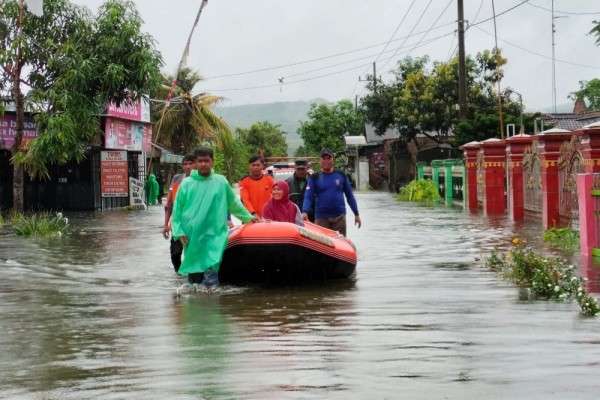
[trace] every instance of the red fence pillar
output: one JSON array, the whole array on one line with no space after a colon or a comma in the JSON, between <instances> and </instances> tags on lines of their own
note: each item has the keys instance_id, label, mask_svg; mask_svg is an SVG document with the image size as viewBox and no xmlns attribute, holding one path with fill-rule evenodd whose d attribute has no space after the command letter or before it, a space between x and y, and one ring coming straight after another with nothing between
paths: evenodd
<instances>
[{"instance_id":1,"label":"red fence pillar","mask_svg":"<svg viewBox=\"0 0 600 400\"><path fill-rule=\"evenodd\" d=\"M595 211L594 197L592 195L594 175L591 172L577 175L577 186L578 198L579 216L580 250L582 256L587 256L591 255L598 242Z\"/></svg>"},{"instance_id":2,"label":"red fence pillar","mask_svg":"<svg viewBox=\"0 0 600 400\"><path fill-rule=\"evenodd\" d=\"M505 193L505 169L506 156L505 143L503 140L492 138L481 142L481 150L483 154L484 180L484 192L483 207L486 215L494 215L503 214L506 208Z\"/></svg>"},{"instance_id":3,"label":"red fence pillar","mask_svg":"<svg viewBox=\"0 0 600 400\"><path fill-rule=\"evenodd\" d=\"M543 133L538 135L538 146L541 162L542 192L542 220L544 229L548 229L559 225L560 221L559 192L559 173L558 161L560 154L560 148L563 143L569 141L571 137L571 133Z\"/></svg>"},{"instance_id":4,"label":"red fence pillar","mask_svg":"<svg viewBox=\"0 0 600 400\"><path fill-rule=\"evenodd\" d=\"M523 170L523 157L525 150L531 145L533 138L529 135L523 134L519 134L506 139L506 149L508 169L509 178L508 189L508 200L509 212L513 221L520 221L524 219L524 193Z\"/></svg>"},{"instance_id":5,"label":"red fence pillar","mask_svg":"<svg viewBox=\"0 0 600 400\"><path fill-rule=\"evenodd\" d=\"M475 141L466 144L460 147L463 151L465 162L467 195L466 200L467 208L472 211L476 211L478 208L477 193L477 158L480 147L480 143Z\"/></svg>"},{"instance_id":6,"label":"red fence pillar","mask_svg":"<svg viewBox=\"0 0 600 400\"><path fill-rule=\"evenodd\" d=\"M600 126L594 126L590 126L576 132L580 137L580 151L582 155L584 166L584 172L600 172Z\"/></svg>"}]
</instances>

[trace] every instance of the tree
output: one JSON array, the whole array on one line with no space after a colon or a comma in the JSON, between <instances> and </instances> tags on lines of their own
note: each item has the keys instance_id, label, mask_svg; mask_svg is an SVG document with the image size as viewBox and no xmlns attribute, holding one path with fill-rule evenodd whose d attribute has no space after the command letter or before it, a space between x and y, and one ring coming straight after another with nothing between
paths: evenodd
<instances>
[{"instance_id":1,"label":"tree","mask_svg":"<svg viewBox=\"0 0 600 400\"><path fill-rule=\"evenodd\" d=\"M12 150L13 176L13 208L23 210L23 179L25 170L31 175L48 176L48 164L66 162L72 159L81 159L91 139L99 133L101 115L107 103L113 101L118 103L137 100L142 94L152 92L159 83L159 70L162 60L155 48L153 39L141 31L142 21L132 1L107 0L100 8L96 16L66 0L44 0L44 16L38 17L19 7L19 1L7 0L0 3L0 93L14 101L16 109L16 140ZM21 147L25 106L35 112L39 136L26 148Z\"/></svg>"},{"instance_id":2,"label":"tree","mask_svg":"<svg viewBox=\"0 0 600 400\"><path fill-rule=\"evenodd\" d=\"M591 109L596 110L600 110L600 79L593 79L589 81L579 81L580 89L571 94L571 98L575 100L579 99L583 99Z\"/></svg>"},{"instance_id":3,"label":"tree","mask_svg":"<svg viewBox=\"0 0 600 400\"><path fill-rule=\"evenodd\" d=\"M334 104L312 104L307 116L308 120L300 123L301 125L298 131L304 142L305 150L310 154L318 154L322 148L328 148L335 152L343 151L345 147L344 140L345 135L364 135L364 119L363 114L355 109L351 101L347 100L342 100Z\"/></svg>"},{"instance_id":4,"label":"tree","mask_svg":"<svg viewBox=\"0 0 600 400\"><path fill-rule=\"evenodd\" d=\"M267 158L275 156L287 156L287 145L285 137L285 133L281 130L280 125L276 125L266 121L261 121L255 123L247 129L239 128L236 131L239 138L247 148L250 154L257 154Z\"/></svg>"},{"instance_id":5,"label":"tree","mask_svg":"<svg viewBox=\"0 0 600 400\"><path fill-rule=\"evenodd\" d=\"M590 32L590 34L594 35L596 38L596 44L600 46L600 21L598 21L594 20L593 23L594 26Z\"/></svg>"}]
</instances>

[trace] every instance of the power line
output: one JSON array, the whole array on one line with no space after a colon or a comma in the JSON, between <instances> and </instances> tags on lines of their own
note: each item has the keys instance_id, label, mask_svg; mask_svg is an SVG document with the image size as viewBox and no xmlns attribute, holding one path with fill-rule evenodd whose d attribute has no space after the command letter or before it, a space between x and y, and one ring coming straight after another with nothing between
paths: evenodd
<instances>
[{"instance_id":1,"label":"power line","mask_svg":"<svg viewBox=\"0 0 600 400\"><path fill-rule=\"evenodd\" d=\"M524 0L519 3L499 13L498 13L494 16L472 23L467 27L476 26L492 20L512 11L517 8L529 2L531 0Z\"/></svg>"},{"instance_id":2,"label":"power line","mask_svg":"<svg viewBox=\"0 0 600 400\"><path fill-rule=\"evenodd\" d=\"M375 58L374 62L377 62L381 56L387 48L406 19L416 1L417 0L412 0L408 8L392 34L382 50L379 55Z\"/></svg>"},{"instance_id":3,"label":"power line","mask_svg":"<svg viewBox=\"0 0 600 400\"><path fill-rule=\"evenodd\" d=\"M412 35L417 26L419 25L430 6L433 0L429 0L425 8L424 8L417 21L413 26L413 27L409 33L409 35ZM395 52L389 60L385 63L384 62L383 69L389 63L390 59L393 59L396 54ZM405 39L402 44L403 46L406 41L406 39Z\"/></svg>"},{"instance_id":4,"label":"power line","mask_svg":"<svg viewBox=\"0 0 600 400\"><path fill-rule=\"evenodd\" d=\"M600 11L584 12L563 11L554 9L554 14L559 14L570 15L579 16L596 15L600 15ZM532 3L527 4L532 7L540 9L548 12L552 12L552 9Z\"/></svg>"},{"instance_id":5,"label":"power line","mask_svg":"<svg viewBox=\"0 0 600 400\"><path fill-rule=\"evenodd\" d=\"M442 11L430 26L428 30L423 33L423 34L413 49L410 50L409 53L420 44L431 31L432 29L446 12L454 0L449 0L445 7L444 7Z\"/></svg>"},{"instance_id":6,"label":"power line","mask_svg":"<svg viewBox=\"0 0 600 400\"><path fill-rule=\"evenodd\" d=\"M498 39L503 42L512 47L514 47L523 51L531 54L545 59L552 60L552 57L535 51L524 47L512 42L506 40L500 37ZM556 62L558 62L569 65L592 69L600 69L600 66L585 64L577 63L566 60L560 59L556 59ZM478 26L474 27L489 36L493 37L493 34L485 30Z\"/></svg>"},{"instance_id":7,"label":"power line","mask_svg":"<svg viewBox=\"0 0 600 400\"><path fill-rule=\"evenodd\" d=\"M255 69L212 76L204 77L203 81L240 76L282 69L295 66L316 62L351 54L379 47L386 44L388 42L381 42L375 44L353 49L347 51L335 53L328 55L294 62L285 64L263 67ZM416 32L411 35L403 36L392 40L391 42L395 42L415 36L423 33L426 31L419 31L421 32ZM431 30L437 30L454 24L454 22L448 22L435 27Z\"/></svg>"}]
</instances>

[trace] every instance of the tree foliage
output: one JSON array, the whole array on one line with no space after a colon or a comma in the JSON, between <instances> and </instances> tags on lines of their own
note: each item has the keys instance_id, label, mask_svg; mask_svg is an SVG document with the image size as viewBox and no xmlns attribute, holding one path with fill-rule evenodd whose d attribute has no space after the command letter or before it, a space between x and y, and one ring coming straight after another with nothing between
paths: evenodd
<instances>
[{"instance_id":1,"label":"tree foliage","mask_svg":"<svg viewBox=\"0 0 600 400\"><path fill-rule=\"evenodd\" d=\"M499 125L497 110L497 95L494 90L495 84L502 76L502 66L506 64L506 60L499 52L486 50L466 60L468 115L466 121L459 122L458 113L458 62L457 57L447 62L438 62L430 63L428 57L414 58L406 58L398 62L392 82L388 83L379 82L375 91L372 82L369 87L371 93L362 99L361 103L368 121L373 123L378 133L383 134L388 127L395 127L400 133L402 138L408 142L422 134L438 141L447 140L450 132L454 132L454 144L459 145L472 140L480 140L498 135ZM519 123L520 105L509 97L510 93L504 90L502 97L506 123Z\"/></svg>"},{"instance_id":2,"label":"tree foliage","mask_svg":"<svg viewBox=\"0 0 600 400\"><path fill-rule=\"evenodd\" d=\"M107 0L94 16L84 8L76 6L66 0L44 0L44 15L40 17L26 12L23 20L22 35L17 32L18 2L14 0L0 1L0 90L5 97L13 97L10 87L18 74L21 84L27 93L25 101L36 114L39 137L31 143L26 151L15 154L13 160L24 165L31 174L47 174L47 166L52 163L62 163L83 157L86 147L100 132L100 117L106 104L112 101L119 103L136 100L143 94L152 92L160 82L159 70L162 60L151 37L142 32L142 21L132 0ZM18 66L22 67L23 74L13 73Z\"/></svg>"},{"instance_id":3,"label":"tree foliage","mask_svg":"<svg viewBox=\"0 0 600 400\"><path fill-rule=\"evenodd\" d=\"M266 121L260 121L255 123L248 128L238 128L236 131L238 136L241 141L247 148L249 153L261 155L266 158L276 156L287 156L287 145L285 137L285 133L281 130L280 125L276 125Z\"/></svg>"},{"instance_id":4,"label":"tree foliage","mask_svg":"<svg viewBox=\"0 0 600 400\"><path fill-rule=\"evenodd\" d=\"M304 142L304 150L309 154L318 154L322 148L328 148L336 152L343 150L345 146L344 141L344 135L362 135L364 132L364 119L363 114L355 109L351 101L347 100L342 100L334 104L312 104L307 116L308 120L301 123L301 125L298 131Z\"/></svg>"},{"instance_id":5,"label":"tree foliage","mask_svg":"<svg viewBox=\"0 0 600 400\"><path fill-rule=\"evenodd\" d=\"M580 89L571 94L571 98L575 99L583 99L590 108L594 110L600 110L600 79L595 78L589 81L579 81Z\"/></svg>"}]
</instances>

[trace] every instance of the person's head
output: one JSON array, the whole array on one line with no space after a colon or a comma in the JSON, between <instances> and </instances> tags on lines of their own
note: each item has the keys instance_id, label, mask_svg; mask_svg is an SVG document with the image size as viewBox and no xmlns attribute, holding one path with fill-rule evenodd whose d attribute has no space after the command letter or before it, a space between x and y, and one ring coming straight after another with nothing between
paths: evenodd
<instances>
[{"instance_id":1,"label":"person's head","mask_svg":"<svg viewBox=\"0 0 600 400\"><path fill-rule=\"evenodd\" d=\"M320 163L322 171L329 172L333 170L334 166L334 154L330 149L326 148L325 148L321 151L320 156Z\"/></svg>"},{"instance_id":2,"label":"person's head","mask_svg":"<svg viewBox=\"0 0 600 400\"><path fill-rule=\"evenodd\" d=\"M295 163L295 176L300 179L305 179L307 175L308 171L307 172L308 164L306 160L296 160Z\"/></svg>"},{"instance_id":3,"label":"person's head","mask_svg":"<svg viewBox=\"0 0 600 400\"><path fill-rule=\"evenodd\" d=\"M191 170L195 168L196 160L194 154L188 154L183 158L182 167L183 171L185 175L185 176L189 176L191 172Z\"/></svg>"},{"instance_id":4,"label":"person's head","mask_svg":"<svg viewBox=\"0 0 600 400\"><path fill-rule=\"evenodd\" d=\"M263 175L264 163L261 157L257 155L255 155L249 158L249 175L255 178L259 178Z\"/></svg>"},{"instance_id":5,"label":"person's head","mask_svg":"<svg viewBox=\"0 0 600 400\"><path fill-rule=\"evenodd\" d=\"M213 165L214 157L213 150L207 147L200 147L194 152L195 160L195 166L198 171L200 175L207 176L211 174Z\"/></svg>"},{"instance_id":6,"label":"person's head","mask_svg":"<svg viewBox=\"0 0 600 400\"><path fill-rule=\"evenodd\" d=\"M289 188L288 184L284 181L277 181L274 185L272 191L272 198L276 201L287 200L289 195Z\"/></svg>"}]
</instances>

